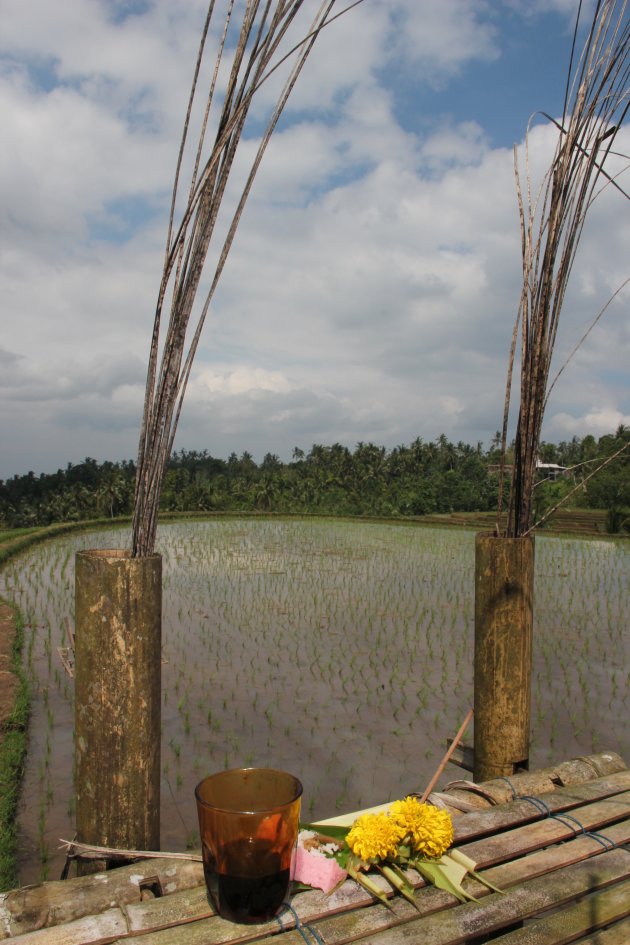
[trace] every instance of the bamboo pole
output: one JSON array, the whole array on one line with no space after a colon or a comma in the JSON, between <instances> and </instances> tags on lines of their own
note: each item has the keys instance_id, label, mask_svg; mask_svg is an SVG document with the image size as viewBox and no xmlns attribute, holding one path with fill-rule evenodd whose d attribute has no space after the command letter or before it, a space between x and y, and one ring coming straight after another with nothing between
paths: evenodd
<instances>
[{"instance_id":1,"label":"bamboo pole","mask_svg":"<svg viewBox=\"0 0 630 945\"><path fill-rule=\"evenodd\" d=\"M118 550L93 550L76 553L75 723L75 769L77 842L122 848L160 849L160 726L161 680L161 556L132 558L129 552ZM92 864L83 866L85 872L96 867Z\"/></svg>"},{"instance_id":2,"label":"bamboo pole","mask_svg":"<svg viewBox=\"0 0 630 945\"><path fill-rule=\"evenodd\" d=\"M528 768L531 703L534 537L506 538L488 534L481 534L476 536L475 585L474 719L474 777L477 782L513 775L517 768Z\"/></svg>"}]
</instances>

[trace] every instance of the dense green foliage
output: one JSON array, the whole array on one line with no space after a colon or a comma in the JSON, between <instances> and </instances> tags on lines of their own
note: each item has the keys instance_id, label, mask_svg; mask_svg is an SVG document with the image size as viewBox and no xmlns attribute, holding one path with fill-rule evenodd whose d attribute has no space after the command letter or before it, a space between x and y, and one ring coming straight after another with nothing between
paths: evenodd
<instances>
[{"instance_id":1,"label":"dense green foliage","mask_svg":"<svg viewBox=\"0 0 630 945\"><path fill-rule=\"evenodd\" d=\"M11 889L17 885L16 859L17 839L17 819L16 814L23 767L27 748L30 705L30 694L28 682L22 666L21 655L24 637L22 619L16 614L16 631L10 668L17 678L17 686L12 714L3 725L2 739L0 746L0 891Z\"/></svg>"},{"instance_id":2,"label":"dense green foliage","mask_svg":"<svg viewBox=\"0 0 630 945\"><path fill-rule=\"evenodd\" d=\"M409 516L435 513L492 511L497 505L498 477L493 471L499 457L497 437L486 451L481 445L453 444L443 435L433 442L416 441L387 451L384 447L361 442L352 450L338 443L328 446L314 444L308 453L296 448L288 464L269 452L258 465L247 451L224 460L213 457L206 452L184 451L174 453L164 484L161 507L165 511L259 511L289 513L313 512L343 515ZM135 472L134 462L110 463L88 459L52 474L16 476L0 484L0 527L21 528L131 514ZM584 481L593 467L630 440L630 430L620 426L616 433L596 439L591 435L558 444L542 443L540 461L571 468L571 473L557 481L540 483L536 496L536 518L558 502L577 482ZM610 531L619 531L627 527L630 514L630 449L587 482L573 496L570 504L607 510Z\"/></svg>"}]
</instances>

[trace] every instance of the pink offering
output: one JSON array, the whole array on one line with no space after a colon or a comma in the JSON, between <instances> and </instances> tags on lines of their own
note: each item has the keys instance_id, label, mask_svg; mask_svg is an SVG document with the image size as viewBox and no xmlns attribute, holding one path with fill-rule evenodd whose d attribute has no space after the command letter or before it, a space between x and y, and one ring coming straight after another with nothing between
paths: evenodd
<instances>
[{"instance_id":1,"label":"pink offering","mask_svg":"<svg viewBox=\"0 0 630 945\"><path fill-rule=\"evenodd\" d=\"M345 879L348 874L338 864L335 859L326 853L334 853L340 846L334 841L308 830L301 830L298 836L298 843L295 855L293 879L298 882L320 889L327 893Z\"/></svg>"}]
</instances>

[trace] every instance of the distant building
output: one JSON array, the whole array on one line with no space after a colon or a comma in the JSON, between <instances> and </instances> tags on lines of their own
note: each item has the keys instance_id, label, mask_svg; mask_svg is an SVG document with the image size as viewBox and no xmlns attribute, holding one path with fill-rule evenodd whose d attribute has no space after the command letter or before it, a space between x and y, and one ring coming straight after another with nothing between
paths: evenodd
<instances>
[{"instance_id":1,"label":"distant building","mask_svg":"<svg viewBox=\"0 0 630 945\"><path fill-rule=\"evenodd\" d=\"M536 468L540 482L545 480L554 481L571 474L569 468L552 463L544 463L537 460ZM488 475L499 475L501 468L499 464L489 464L487 468ZM511 476L513 469L513 464L506 464L503 471L505 476Z\"/></svg>"},{"instance_id":2,"label":"distant building","mask_svg":"<svg viewBox=\"0 0 630 945\"><path fill-rule=\"evenodd\" d=\"M552 481L562 478L568 473L568 468L552 463L544 463L540 461L537 461L536 468L541 478Z\"/></svg>"}]
</instances>

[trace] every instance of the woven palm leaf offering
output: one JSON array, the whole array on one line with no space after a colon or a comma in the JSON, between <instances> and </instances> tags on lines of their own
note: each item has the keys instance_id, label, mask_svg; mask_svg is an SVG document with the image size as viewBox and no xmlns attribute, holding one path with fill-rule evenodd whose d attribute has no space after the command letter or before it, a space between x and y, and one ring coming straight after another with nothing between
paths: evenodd
<instances>
[{"instance_id":1,"label":"woven palm leaf offering","mask_svg":"<svg viewBox=\"0 0 630 945\"><path fill-rule=\"evenodd\" d=\"M468 874L495 892L501 892L475 871L475 862L452 846L454 837L452 820L449 813L421 800L416 795L410 795L379 810L362 812L349 827L329 824L311 825L299 834L294 877L296 881L330 892L349 876L380 901L388 905L387 895L368 873L378 872L382 875L394 891L399 893L415 906L414 888L420 877L455 896L462 902L476 899L461 885Z\"/></svg>"}]
</instances>

